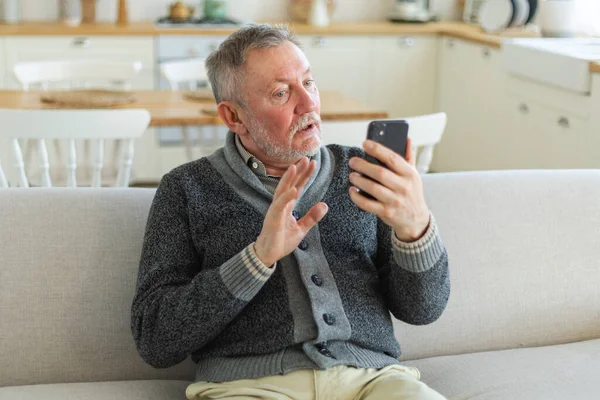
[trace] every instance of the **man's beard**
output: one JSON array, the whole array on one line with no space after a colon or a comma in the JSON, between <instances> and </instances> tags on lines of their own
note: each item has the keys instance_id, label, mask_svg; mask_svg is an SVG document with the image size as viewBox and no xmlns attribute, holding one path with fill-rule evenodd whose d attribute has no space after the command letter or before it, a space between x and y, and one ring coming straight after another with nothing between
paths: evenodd
<instances>
[{"instance_id":1,"label":"man's beard","mask_svg":"<svg viewBox=\"0 0 600 400\"><path fill-rule=\"evenodd\" d=\"M303 157L312 157L319 151L320 143L320 139L312 148L306 149L296 149L292 148L292 143L294 136L298 130L305 129L312 122L320 126L321 121L319 116L315 111L304 114L290 129L286 144L279 144L275 142L263 124L262 124L250 113L248 113L248 126L249 134L256 145L260 148L263 153L269 157L277 159L286 160L295 159Z\"/></svg>"}]
</instances>

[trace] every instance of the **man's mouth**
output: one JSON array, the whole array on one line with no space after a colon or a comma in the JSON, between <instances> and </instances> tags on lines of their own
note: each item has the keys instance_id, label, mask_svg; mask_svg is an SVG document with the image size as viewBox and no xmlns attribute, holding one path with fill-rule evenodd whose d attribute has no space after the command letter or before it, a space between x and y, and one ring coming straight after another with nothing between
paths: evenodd
<instances>
[{"instance_id":1,"label":"man's mouth","mask_svg":"<svg viewBox=\"0 0 600 400\"><path fill-rule=\"evenodd\" d=\"M315 122L309 124L304 126L303 129L299 129L297 132L297 133L302 134L311 134L316 133L316 132L318 128L318 124Z\"/></svg>"}]
</instances>

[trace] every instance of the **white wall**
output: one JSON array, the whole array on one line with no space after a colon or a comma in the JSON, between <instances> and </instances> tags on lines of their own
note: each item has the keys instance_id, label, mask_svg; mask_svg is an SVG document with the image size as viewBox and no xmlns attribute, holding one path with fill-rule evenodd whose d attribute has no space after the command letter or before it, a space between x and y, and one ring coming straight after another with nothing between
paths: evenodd
<instances>
[{"instance_id":1,"label":"white wall","mask_svg":"<svg viewBox=\"0 0 600 400\"><path fill-rule=\"evenodd\" d=\"M289 0L229 0L228 9L230 17L241 20L282 20L288 18L288 9ZM337 0L337 6L333 19L339 21L378 20L384 20L387 12L394 0ZM152 21L167 14L169 5L176 0L129 0L129 13L131 21ZM22 19L26 21L51 20L57 20L57 0L21 0L22 8ZM455 0L430 0L434 10L438 11L443 19L459 19L460 13ZM117 0L97 0L97 18L101 21L114 21L116 17L116 8ZM200 0L186 0L186 4L195 5L199 10L204 1Z\"/></svg>"}]
</instances>

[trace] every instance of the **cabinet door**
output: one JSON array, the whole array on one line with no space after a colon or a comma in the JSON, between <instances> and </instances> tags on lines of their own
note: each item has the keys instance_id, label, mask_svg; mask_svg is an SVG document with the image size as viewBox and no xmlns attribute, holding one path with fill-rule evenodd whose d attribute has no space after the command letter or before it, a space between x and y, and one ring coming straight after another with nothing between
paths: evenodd
<instances>
[{"instance_id":1,"label":"cabinet door","mask_svg":"<svg viewBox=\"0 0 600 400\"><path fill-rule=\"evenodd\" d=\"M345 36L341 37L325 36L300 36L300 42L311 66L317 87L321 90L332 90L368 103L371 84L370 78L372 74L372 40L364 36Z\"/></svg>"},{"instance_id":2,"label":"cabinet door","mask_svg":"<svg viewBox=\"0 0 600 400\"><path fill-rule=\"evenodd\" d=\"M0 37L0 89L6 89L5 85L6 67L6 56L5 39Z\"/></svg>"},{"instance_id":3,"label":"cabinet door","mask_svg":"<svg viewBox=\"0 0 600 400\"><path fill-rule=\"evenodd\" d=\"M596 150L600 145L600 136L590 128L589 120L568 110L551 107L525 96L511 95L509 120L511 124L510 132L519 139L511 158L506 161L506 168L518 169L600 168L600 161Z\"/></svg>"},{"instance_id":4,"label":"cabinet door","mask_svg":"<svg viewBox=\"0 0 600 400\"><path fill-rule=\"evenodd\" d=\"M132 37L98 36L81 37L67 36L46 37L40 36L29 36L25 37L12 37L6 38L6 56L7 60L6 83L9 88L16 89L21 88L12 72L13 67L17 62L63 60L91 60L98 59L112 61L134 62L138 61L142 63L142 71L132 83L133 89L150 89L154 87L154 41L152 37Z\"/></svg>"},{"instance_id":5,"label":"cabinet door","mask_svg":"<svg viewBox=\"0 0 600 400\"><path fill-rule=\"evenodd\" d=\"M440 42L439 78L437 106L438 110L448 113L447 127L440 143L436 146L431 171L449 171L495 169L502 168L504 153L510 149L510 143L504 136L508 125L506 121L507 95L504 86L505 75L502 66L500 50L451 38L443 38Z\"/></svg>"},{"instance_id":6,"label":"cabinet door","mask_svg":"<svg viewBox=\"0 0 600 400\"><path fill-rule=\"evenodd\" d=\"M431 35L380 37L374 39L374 55L371 61L373 71L370 104L375 107L387 111L390 117L405 117L425 114L434 112L436 82L437 38Z\"/></svg>"}]
</instances>

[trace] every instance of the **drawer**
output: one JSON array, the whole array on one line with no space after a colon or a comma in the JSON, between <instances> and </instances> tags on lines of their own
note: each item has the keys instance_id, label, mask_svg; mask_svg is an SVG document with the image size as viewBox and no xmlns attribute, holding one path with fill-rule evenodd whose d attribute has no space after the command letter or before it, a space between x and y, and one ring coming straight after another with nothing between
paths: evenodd
<instances>
[{"instance_id":1,"label":"drawer","mask_svg":"<svg viewBox=\"0 0 600 400\"><path fill-rule=\"evenodd\" d=\"M226 39L226 36L210 36L200 35L196 36L184 35L164 35L157 38L157 55L160 60L196 57L203 58L207 57L210 53L217 49L220 44Z\"/></svg>"},{"instance_id":2,"label":"drawer","mask_svg":"<svg viewBox=\"0 0 600 400\"><path fill-rule=\"evenodd\" d=\"M91 59L95 58L116 61L142 61L143 69L154 70L154 41L152 37L80 36L69 36L49 37L29 36L27 37L12 37L6 39L6 49L7 65L11 68L15 63L29 61Z\"/></svg>"},{"instance_id":3,"label":"drawer","mask_svg":"<svg viewBox=\"0 0 600 400\"><path fill-rule=\"evenodd\" d=\"M581 118L588 118L592 111L592 103L590 95L582 95L559 88L553 87L517 77L511 76L506 80L508 92L513 96L528 97L533 101L552 109L564 110Z\"/></svg>"}]
</instances>

